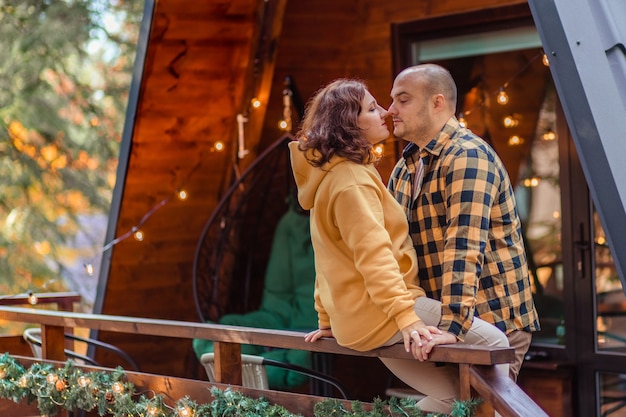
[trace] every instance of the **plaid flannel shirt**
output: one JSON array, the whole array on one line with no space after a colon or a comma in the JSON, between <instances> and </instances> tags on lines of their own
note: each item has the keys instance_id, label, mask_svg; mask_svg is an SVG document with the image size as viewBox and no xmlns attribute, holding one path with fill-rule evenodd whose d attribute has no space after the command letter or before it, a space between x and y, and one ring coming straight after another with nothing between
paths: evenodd
<instances>
[{"instance_id":1,"label":"plaid flannel shirt","mask_svg":"<svg viewBox=\"0 0 626 417\"><path fill-rule=\"evenodd\" d=\"M521 224L516 207L512 186L505 168L493 149L469 130L462 127L453 116L437 136L421 150L413 143L409 144L392 172L388 187L406 211L410 226L410 233L418 256L419 282L429 297L442 301L442 317L440 328L456 335L462 341L475 315L493 324L506 333L516 330L534 331L539 330L538 316L533 301L525 251L521 235ZM423 183L417 195L413 195L415 174L420 158L424 161Z\"/></svg>"}]
</instances>

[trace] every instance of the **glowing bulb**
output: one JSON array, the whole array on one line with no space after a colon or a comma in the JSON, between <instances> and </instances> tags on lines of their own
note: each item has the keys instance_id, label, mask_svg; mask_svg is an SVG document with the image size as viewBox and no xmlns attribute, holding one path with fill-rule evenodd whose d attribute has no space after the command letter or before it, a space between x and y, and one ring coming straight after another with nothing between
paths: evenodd
<instances>
[{"instance_id":1,"label":"glowing bulb","mask_svg":"<svg viewBox=\"0 0 626 417\"><path fill-rule=\"evenodd\" d=\"M516 135L514 135L509 138L508 143L509 146L516 146L520 145L524 143L524 139Z\"/></svg>"},{"instance_id":2,"label":"glowing bulb","mask_svg":"<svg viewBox=\"0 0 626 417\"><path fill-rule=\"evenodd\" d=\"M179 199L184 201L185 200L188 198L188 193L184 190L179 190L177 194L177 195Z\"/></svg>"},{"instance_id":3,"label":"glowing bulb","mask_svg":"<svg viewBox=\"0 0 626 417\"><path fill-rule=\"evenodd\" d=\"M546 141L551 141L556 139L556 133L550 130L548 130L542 135L542 139Z\"/></svg>"},{"instance_id":4,"label":"glowing bulb","mask_svg":"<svg viewBox=\"0 0 626 417\"><path fill-rule=\"evenodd\" d=\"M503 125L507 128L515 127L519 125L519 120L517 119L512 115L508 115L504 117L503 121Z\"/></svg>"},{"instance_id":5,"label":"glowing bulb","mask_svg":"<svg viewBox=\"0 0 626 417\"><path fill-rule=\"evenodd\" d=\"M156 416L157 415L159 411L157 407L153 405L150 405L147 407L147 411L148 415L152 416Z\"/></svg>"},{"instance_id":6,"label":"glowing bulb","mask_svg":"<svg viewBox=\"0 0 626 417\"><path fill-rule=\"evenodd\" d=\"M138 241L140 242L144 240L144 233L140 230L136 230L134 233L134 238Z\"/></svg>"},{"instance_id":7,"label":"glowing bulb","mask_svg":"<svg viewBox=\"0 0 626 417\"><path fill-rule=\"evenodd\" d=\"M549 67L549 62L547 54L544 53L542 58L542 62L544 66Z\"/></svg>"},{"instance_id":8,"label":"glowing bulb","mask_svg":"<svg viewBox=\"0 0 626 417\"><path fill-rule=\"evenodd\" d=\"M252 107L255 108L255 109L260 107L261 105L261 101L257 98L256 97L252 99L251 102Z\"/></svg>"},{"instance_id":9,"label":"glowing bulb","mask_svg":"<svg viewBox=\"0 0 626 417\"><path fill-rule=\"evenodd\" d=\"M603 236L599 236L596 241L598 245L605 245L606 243L606 238Z\"/></svg>"},{"instance_id":10,"label":"glowing bulb","mask_svg":"<svg viewBox=\"0 0 626 417\"><path fill-rule=\"evenodd\" d=\"M58 377L55 373L51 373L46 376L46 381L51 384L55 383L58 379Z\"/></svg>"},{"instance_id":11,"label":"glowing bulb","mask_svg":"<svg viewBox=\"0 0 626 417\"><path fill-rule=\"evenodd\" d=\"M279 129L283 130L287 130L288 128L288 122L286 120L282 119L278 122L278 125Z\"/></svg>"},{"instance_id":12,"label":"glowing bulb","mask_svg":"<svg viewBox=\"0 0 626 417\"><path fill-rule=\"evenodd\" d=\"M29 304L34 305L35 305L38 303L38 299L36 295L31 292L33 291L29 291L28 294L28 300Z\"/></svg>"},{"instance_id":13,"label":"glowing bulb","mask_svg":"<svg viewBox=\"0 0 626 417\"><path fill-rule=\"evenodd\" d=\"M94 272L94 268L93 264L89 263L84 265L86 271L89 276L93 276Z\"/></svg>"},{"instance_id":14,"label":"glowing bulb","mask_svg":"<svg viewBox=\"0 0 626 417\"><path fill-rule=\"evenodd\" d=\"M505 105L509 102L509 98L507 94L504 90L505 89L501 88L497 96L497 103L501 105Z\"/></svg>"},{"instance_id":15,"label":"glowing bulb","mask_svg":"<svg viewBox=\"0 0 626 417\"><path fill-rule=\"evenodd\" d=\"M461 126L466 128L467 127L467 123L465 118L461 116L458 119L459 123Z\"/></svg>"},{"instance_id":16,"label":"glowing bulb","mask_svg":"<svg viewBox=\"0 0 626 417\"><path fill-rule=\"evenodd\" d=\"M225 145L224 142L220 141L216 141L213 146L212 149L212 151L220 152L224 150L225 149Z\"/></svg>"},{"instance_id":17,"label":"glowing bulb","mask_svg":"<svg viewBox=\"0 0 626 417\"><path fill-rule=\"evenodd\" d=\"M561 216L560 212L558 211L554 211L552 215L554 219L559 219Z\"/></svg>"},{"instance_id":18,"label":"glowing bulb","mask_svg":"<svg viewBox=\"0 0 626 417\"><path fill-rule=\"evenodd\" d=\"M382 156L384 152L384 145L380 143L373 146L373 152L378 156Z\"/></svg>"},{"instance_id":19,"label":"glowing bulb","mask_svg":"<svg viewBox=\"0 0 626 417\"><path fill-rule=\"evenodd\" d=\"M24 388L28 387L29 383L28 377L25 375L24 375L20 377L18 381L18 386L22 388Z\"/></svg>"},{"instance_id":20,"label":"glowing bulb","mask_svg":"<svg viewBox=\"0 0 626 417\"><path fill-rule=\"evenodd\" d=\"M539 185L540 179L536 177L531 177L533 178L528 178L523 181L523 185L526 187L535 187Z\"/></svg>"}]
</instances>

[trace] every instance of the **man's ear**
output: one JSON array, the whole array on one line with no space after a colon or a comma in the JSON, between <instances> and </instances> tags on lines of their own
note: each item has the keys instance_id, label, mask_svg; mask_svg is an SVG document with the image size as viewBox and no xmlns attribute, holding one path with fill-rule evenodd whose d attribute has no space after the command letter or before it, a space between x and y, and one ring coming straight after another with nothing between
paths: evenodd
<instances>
[{"instance_id":1,"label":"man's ear","mask_svg":"<svg viewBox=\"0 0 626 417\"><path fill-rule=\"evenodd\" d=\"M441 111L445 109L447 105L445 97L441 94L435 94L433 97L433 109L437 112Z\"/></svg>"}]
</instances>

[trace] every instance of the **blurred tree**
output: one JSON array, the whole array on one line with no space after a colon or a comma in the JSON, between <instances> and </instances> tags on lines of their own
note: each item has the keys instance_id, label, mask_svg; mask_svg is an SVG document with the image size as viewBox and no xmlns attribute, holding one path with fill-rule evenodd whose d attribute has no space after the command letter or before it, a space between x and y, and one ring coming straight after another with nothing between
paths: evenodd
<instances>
[{"instance_id":1,"label":"blurred tree","mask_svg":"<svg viewBox=\"0 0 626 417\"><path fill-rule=\"evenodd\" d=\"M80 230L83 216L107 215L116 172L119 144L122 131L143 5L143 0L0 0L0 294L13 294L28 291L51 291L68 289L60 277L63 249Z\"/></svg>"}]
</instances>

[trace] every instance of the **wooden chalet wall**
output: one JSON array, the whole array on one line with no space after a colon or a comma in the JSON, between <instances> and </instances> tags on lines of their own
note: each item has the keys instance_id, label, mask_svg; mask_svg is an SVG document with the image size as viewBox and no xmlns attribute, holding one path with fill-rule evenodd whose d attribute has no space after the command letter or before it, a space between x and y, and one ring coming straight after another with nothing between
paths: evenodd
<instances>
[{"instance_id":1,"label":"wooden chalet wall","mask_svg":"<svg viewBox=\"0 0 626 417\"><path fill-rule=\"evenodd\" d=\"M365 79L381 104L387 107L392 79L391 23L418 19L502 5L522 4L526 1L496 0L385 0L279 0L268 34L279 35L270 55L259 75L254 64L259 42L259 14L264 2L255 0L159 0L154 2L154 16L149 38L139 100L123 184L119 185L120 201L109 238L123 235L160 201L171 198L140 227L146 237L141 243L131 237L120 242L107 252L101 277L96 312L168 319L197 321L193 299L191 278L195 248L203 226L217 203L232 173L237 130L236 115L245 110L252 93L264 99L261 111L250 114L250 126L257 128L249 138L251 154L239 163L244 167L265 147L281 136L276 124L282 116L282 94L285 77L292 77L302 99L306 101L319 87L337 77L351 76ZM151 340L102 334L100 338L118 345L134 356L144 371L182 376L201 376L188 340ZM387 176L396 157L390 154L379 167L383 176ZM212 152L213 141L226 141L227 151L220 153ZM174 193L182 187L190 194L186 201L177 200ZM294 127L300 116L294 113ZM371 399L370 392L364 392L363 397Z\"/></svg>"}]
</instances>

